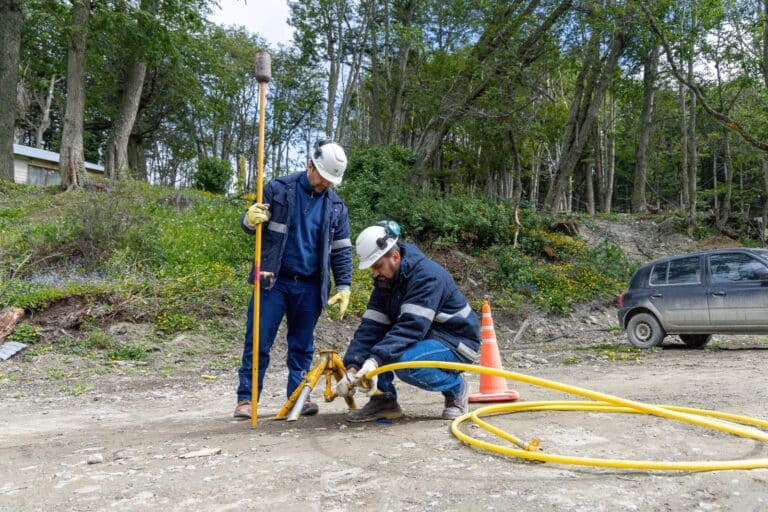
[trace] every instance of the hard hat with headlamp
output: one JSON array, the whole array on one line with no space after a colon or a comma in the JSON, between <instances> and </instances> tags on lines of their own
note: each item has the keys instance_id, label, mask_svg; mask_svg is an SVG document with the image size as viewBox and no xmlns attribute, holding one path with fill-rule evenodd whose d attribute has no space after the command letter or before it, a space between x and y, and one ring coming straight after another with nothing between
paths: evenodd
<instances>
[{"instance_id":1,"label":"hard hat with headlamp","mask_svg":"<svg viewBox=\"0 0 768 512\"><path fill-rule=\"evenodd\" d=\"M374 263L392 249L398 241L401 232L399 224L391 220L386 221L381 221L363 230L356 240L356 250L359 260L359 269L365 269L371 267Z\"/></svg>"},{"instance_id":2,"label":"hard hat with headlamp","mask_svg":"<svg viewBox=\"0 0 768 512\"><path fill-rule=\"evenodd\" d=\"M338 185L341 183L347 164L346 154L340 145L330 140L323 140L317 142L314 147L311 159L320 176L334 185Z\"/></svg>"}]
</instances>

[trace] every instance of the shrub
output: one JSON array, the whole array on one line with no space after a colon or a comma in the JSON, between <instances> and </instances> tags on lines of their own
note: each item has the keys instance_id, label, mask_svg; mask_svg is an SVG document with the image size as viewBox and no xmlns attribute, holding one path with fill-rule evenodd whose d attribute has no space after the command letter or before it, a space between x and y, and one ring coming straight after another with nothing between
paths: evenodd
<instances>
[{"instance_id":1,"label":"shrub","mask_svg":"<svg viewBox=\"0 0 768 512\"><path fill-rule=\"evenodd\" d=\"M193 186L194 188L216 194L223 194L227 191L232 178L233 173L232 169L227 161L216 158L206 158L198 161L197 169L193 176Z\"/></svg>"},{"instance_id":2,"label":"shrub","mask_svg":"<svg viewBox=\"0 0 768 512\"><path fill-rule=\"evenodd\" d=\"M357 233L374 222L383 219L394 219L406 227L402 213L413 207L416 195L409 184L416 156L409 150L398 146L387 147L371 147L355 150L350 155L348 168L345 174L345 179L339 191L349 210L353 233Z\"/></svg>"}]
</instances>

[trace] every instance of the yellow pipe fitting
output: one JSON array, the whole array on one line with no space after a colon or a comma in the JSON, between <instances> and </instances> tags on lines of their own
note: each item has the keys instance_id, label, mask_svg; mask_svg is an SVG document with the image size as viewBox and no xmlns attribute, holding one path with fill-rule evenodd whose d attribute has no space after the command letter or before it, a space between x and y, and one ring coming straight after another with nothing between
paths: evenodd
<instances>
[{"instance_id":1,"label":"yellow pipe fitting","mask_svg":"<svg viewBox=\"0 0 768 512\"><path fill-rule=\"evenodd\" d=\"M540 447L540 440L536 438L532 438L529 442L524 445L523 448L528 451L541 452L543 452L543 448Z\"/></svg>"}]
</instances>

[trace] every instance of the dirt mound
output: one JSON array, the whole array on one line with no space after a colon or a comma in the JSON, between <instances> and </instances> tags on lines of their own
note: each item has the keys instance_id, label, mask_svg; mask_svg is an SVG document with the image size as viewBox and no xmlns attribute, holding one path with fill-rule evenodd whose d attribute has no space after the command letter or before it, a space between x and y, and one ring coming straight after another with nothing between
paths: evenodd
<instances>
[{"instance_id":1,"label":"dirt mound","mask_svg":"<svg viewBox=\"0 0 768 512\"><path fill-rule=\"evenodd\" d=\"M742 246L739 242L722 235L711 235L701 240L697 240L680 231L679 220L673 217L642 217L623 215L618 221L598 218L584 219L579 225L579 235L591 245L603 243L612 243L622 247L630 260L636 263L643 263L653 260L682 253L708 249Z\"/></svg>"}]
</instances>

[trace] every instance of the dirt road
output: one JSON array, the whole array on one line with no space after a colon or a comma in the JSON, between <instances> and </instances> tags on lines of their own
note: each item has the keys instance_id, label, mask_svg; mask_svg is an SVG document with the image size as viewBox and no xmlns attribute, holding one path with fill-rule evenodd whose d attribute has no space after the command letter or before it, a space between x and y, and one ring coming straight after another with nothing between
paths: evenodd
<instances>
[{"instance_id":1,"label":"dirt road","mask_svg":"<svg viewBox=\"0 0 768 512\"><path fill-rule=\"evenodd\" d=\"M768 510L768 470L679 473L612 470L534 463L493 455L463 445L450 434L450 422L438 419L442 406L441 397L399 383L400 399L406 417L390 424L346 425L342 400L322 405L320 415L290 423L268 420L281 405L286 372L278 354L268 375L258 428L232 419L235 368L213 370L192 363L163 377L159 362L89 373L89 388L72 393L77 374L59 381L44 378L45 355L27 363L6 361L0 370L0 511L66 510L212 510L393 511L492 510L575 511L626 510ZM685 350L676 345L652 352L632 353L620 333L600 331L582 337L523 342L509 347L509 336L500 335L500 344L507 369L641 401L716 409L768 419L768 384L764 379L768 346L759 338L716 338L707 350ZM612 458L671 460L718 460L768 457L768 445L648 416L574 412L570 413L530 413L494 418L493 423L525 439L539 437L546 452ZM526 399L578 399L523 384L509 383ZM470 426L468 430L482 438L483 432ZM478 376L467 376L475 390ZM215 381L200 377L212 373Z\"/></svg>"}]
</instances>

